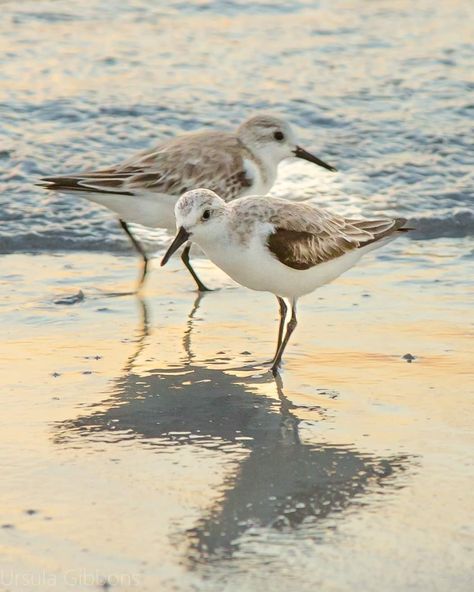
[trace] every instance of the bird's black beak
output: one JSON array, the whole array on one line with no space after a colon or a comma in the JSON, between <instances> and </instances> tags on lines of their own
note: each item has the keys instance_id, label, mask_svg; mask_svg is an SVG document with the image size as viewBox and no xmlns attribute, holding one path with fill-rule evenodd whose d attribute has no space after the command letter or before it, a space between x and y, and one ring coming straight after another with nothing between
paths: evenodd
<instances>
[{"instance_id":1,"label":"bird's black beak","mask_svg":"<svg viewBox=\"0 0 474 592\"><path fill-rule=\"evenodd\" d=\"M178 231L173 241L169 247L162 260L160 265L163 266L167 263L171 256L176 252L178 248L188 240L191 234L187 231L181 226Z\"/></svg>"},{"instance_id":2,"label":"bird's black beak","mask_svg":"<svg viewBox=\"0 0 474 592\"><path fill-rule=\"evenodd\" d=\"M316 164L330 171L336 172L337 170L336 168L326 163L320 159L298 146L297 145L293 153L295 157L303 159Z\"/></svg>"}]
</instances>

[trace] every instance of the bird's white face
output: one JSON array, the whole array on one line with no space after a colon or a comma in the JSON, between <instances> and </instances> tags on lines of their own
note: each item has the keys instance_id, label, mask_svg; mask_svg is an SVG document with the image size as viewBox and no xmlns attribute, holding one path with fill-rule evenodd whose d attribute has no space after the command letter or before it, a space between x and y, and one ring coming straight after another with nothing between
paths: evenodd
<instances>
[{"instance_id":1,"label":"bird's white face","mask_svg":"<svg viewBox=\"0 0 474 592\"><path fill-rule=\"evenodd\" d=\"M173 242L170 246L162 261L161 265L164 265L175 251L188 240L201 244L216 240L222 231L222 219L225 215L226 211L226 202L212 191L205 189L195 189L187 192L183 194L176 204L175 211L177 233Z\"/></svg>"},{"instance_id":2,"label":"bird's white face","mask_svg":"<svg viewBox=\"0 0 474 592\"><path fill-rule=\"evenodd\" d=\"M296 135L289 123L278 117L267 115L257 115L244 122L239 128L237 133L240 140L257 156L266 162L269 162L276 166L284 159L292 157L302 158L332 171L336 169L308 152L299 146L297 140Z\"/></svg>"},{"instance_id":3,"label":"bird's white face","mask_svg":"<svg viewBox=\"0 0 474 592\"><path fill-rule=\"evenodd\" d=\"M191 235L200 237L214 231L219 221L224 214L226 206L224 200L211 190L203 189L198 189L187 192L181 196L175 207L175 213L177 229L182 227Z\"/></svg>"},{"instance_id":4,"label":"bird's white face","mask_svg":"<svg viewBox=\"0 0 474 592\"><path fill-rule=\"evenodd\" d=\"M248 148L257 155L261 157L266 161L270 161L277 164L282 160L292 156L297 144L295 133L287 122L272 116L258 116L252 118L240 127L239 132L239 137Z\"/></svg>"}]
</instances>

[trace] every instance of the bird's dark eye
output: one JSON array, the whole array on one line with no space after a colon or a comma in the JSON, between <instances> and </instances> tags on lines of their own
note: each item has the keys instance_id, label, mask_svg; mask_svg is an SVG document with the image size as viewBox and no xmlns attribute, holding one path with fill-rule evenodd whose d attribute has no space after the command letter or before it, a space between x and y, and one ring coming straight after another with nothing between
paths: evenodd
<instances>
[{"instance_id":1,"label":"bird's dark eye","mask_svg":"<svg viewBox=\"0 0 474 592\"><path fill-rule=\"evenodd\" d=\"M210 210L205 210L202 215L202 220L207 220L209 219L211 214Z\"/></svg>"},{"instance_id":2,"label":"bird's dark eye","mask_svg":"<svg viewBox=\"0 0 474 592\"><path fill-rule=\"evenodd\" d=\"M273 135L275 140L280 141L284 140L284 134L280 131L275 131Z\"/></svg>"}]
</instances>

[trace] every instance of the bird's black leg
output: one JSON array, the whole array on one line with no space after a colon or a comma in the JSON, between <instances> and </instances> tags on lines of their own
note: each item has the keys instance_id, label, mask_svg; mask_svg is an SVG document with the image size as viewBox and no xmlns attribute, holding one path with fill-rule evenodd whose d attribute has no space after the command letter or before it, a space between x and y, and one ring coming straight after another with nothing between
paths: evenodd
<instances>
[{"instance_id":1,"label":"bird's black leg","mask_svg":"<svg viewBox=\"0 0 474 592\"><path fill-rule=\"evenodd\" d=\"M297 325L296 310L296 298L291 301L292 310L292 314L290 319L287 325L286 333L284 338L278 350L274 361L271 369L272 369L273 374L276 374L280 365L283 353L290 338L294 330Z\"/></svg>"},{"instance_id":2,"label":"bird's black leg","mask_svg":"<svg viewBox=\"0 0 474 592\"><path fill-rule=\"evenodd\" d=\"M189 257L191 246L190 244L187 244L183 251L181 258L186 267L189 271L195 281L200 292L212 291L204 285L199 278L190 263Z\"/></svg>"},{"instance_id":3,"label":"bird's black leg","mask_svg":"<svg viewBox=\"0 0 474 592\"><path fill-rule=\"evenodd\" d=\"M277 345L275 354L273 358L270 363L273 365L277 357L282 341L285 322L288 308L283 298L277 296L277 300L279 304L280 310L280 320L279 325Z\"/></svg>"},{"instance_id":4,"label":"bird's black leg","mask_svg":"<svg viewBox=\"0 0 474 592\"><path fill-rule=\"evenodd\" d=\"M119 222L121 227L127 235L137 252L139 253L143 260L143 264L142 273L140 277L138 283L137 290L138 292L143 285L147 274L149 260L145 251L141 244L137 240L133 235L130 230L127 223L123 220L119 218Z\"/></svg>"}]
</instances>

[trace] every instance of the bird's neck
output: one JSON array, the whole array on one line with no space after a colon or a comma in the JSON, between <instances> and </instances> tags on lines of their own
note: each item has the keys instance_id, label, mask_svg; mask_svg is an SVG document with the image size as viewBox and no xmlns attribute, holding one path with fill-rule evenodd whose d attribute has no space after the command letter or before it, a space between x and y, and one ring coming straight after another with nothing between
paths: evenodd
<instances>
[{"instance_id":1,"label":"bird's neck","mask_svg":"<svg viewBox=\"0 0 474 592\"><path fill-rule=\"evenodd\" d=\"M276 180L278 163L275 163L271 155L262 151L252 150L249 146L243 145L248 154L249 159L253 161L259 172L261 178L260 180L263 186L268 187L267 191L270 189Z\"/></svg>"}]
</instances>

